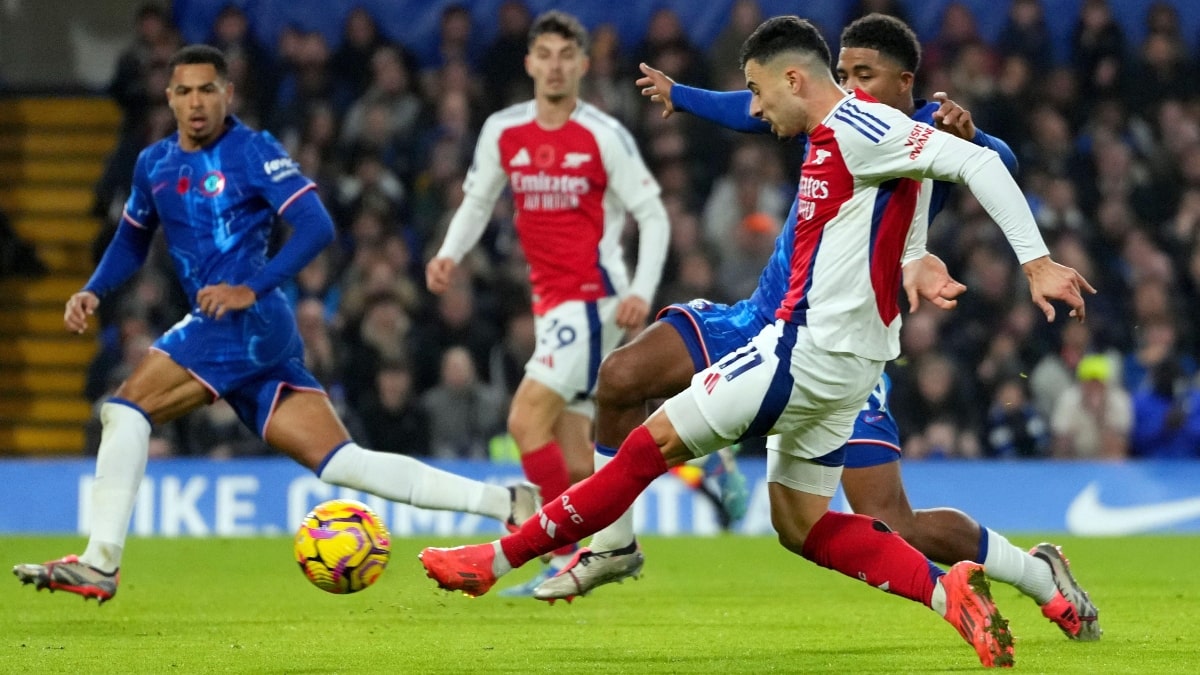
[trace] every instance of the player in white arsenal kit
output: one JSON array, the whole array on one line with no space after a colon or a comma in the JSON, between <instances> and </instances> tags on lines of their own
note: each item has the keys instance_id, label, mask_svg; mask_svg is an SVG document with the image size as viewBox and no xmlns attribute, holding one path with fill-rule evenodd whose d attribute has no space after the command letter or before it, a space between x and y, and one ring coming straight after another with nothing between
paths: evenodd
<instances>
[{"instance_id":1,"label":"player in white arsenal kit","mask_svg":"<svg viewBox=\"0 0 1200 675\"><path fill-rule=\"evenodd\" d=\"M579 85L588 65L586 31L576 18L553 10L542 15L531 26L526 70L534 81L535 99L492 114L483 126L464 186L464 201L452 219L444 243L427 267L427 285L436 294L448 288L456 265L478 241L501 192L508 187L514 201L516 229L529 265L538 343L513 400L507 425L521 453L526 478L539 486L544 501L555 499L572 483L592 474L591 400L601 359L618 345L625 331L643 326L661 276L669 236L668 221L656 181L646 167L630 134L614 119L579 99ZM630 281L619 242L628 211L640 226L637 270ZM550 566L530 584L510 590L512 595L525 595L568 562L574 547L560 548Z\"/></svg>"},{"instance_id":2,"label":"player in white arsenal kit","mask_svg":"<svg viewBox=\"0 0 1200 675\"><path fill-rule=\"evenodd\" d=\"M1093 290L1076 271L1051 261L1023 196L996 153L922 124L858 91L847 96L831 76L829 49L813 24L794 16L766 20L746 41L741 54L754 115L763 118L780 138L808 133L810 143L802 174L788 291L776 313L777 319L744 346L695 376L689 389L673 397L627 437L612 462L544 507L516 532L490 544L422 551L422 563L441 587L474 595L485 593L499 576L554 547L583 538L616 519L652 481L672 466L708 453L745 435L783 434L787 440L768 456L768 482L773 524L784 547L812 561L885 590L922 603L939 613L972 645L984 666L1013 665L1012 635L993 603L981 564L964 560L944 573L881 522L864 515L833 512L828 508L843 466L839 450L850 435L855 418L877 382L885 362L898 356L899 311L896 302L901 262L922 194L918 181L929 178L966 183L1007 237L1026 273L1033 299L1052 321L1055 311L1049 299L1064 300L1079 321L1085 316L1081 289ZM875 199L884 191L892 192L888 207L874 214Z\"/></svg>"}]
</instances>

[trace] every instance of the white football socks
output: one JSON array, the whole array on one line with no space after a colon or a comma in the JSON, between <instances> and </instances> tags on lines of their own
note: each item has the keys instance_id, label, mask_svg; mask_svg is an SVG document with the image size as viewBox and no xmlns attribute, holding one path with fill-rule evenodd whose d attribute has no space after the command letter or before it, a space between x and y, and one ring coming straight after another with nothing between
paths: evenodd
<instances>
[{"instance_id":1,"label":"white football socks","mask_svg":"<svg viewBox=\"0 0 1200 675\"><path fill-rule=\"evenodd\" d=\"M947 596L942 581L945 578L943 574L936 582L933 590L930 602L930 608L944 618L947 610Z\"/></svg>"},{"instance_id":2,"label":"white football socks","mask_svg":"<svg viewBox=\"0 0 1200 675\"><path fill-rule=\"evenodd\" d=\"M151 425L143 413L127 404L104 402L100 411L102 430L91 497L90 534L87 548L80 557L80 561L111 573L120 566L123 549L139 487L144 475L148 456Z\"/></svg>"},{"instance_id":3,"label":"white football socks","mask_svg":"<svg viewBox=\"0 0 1200 675\"><path fill-rule=\"evenodd\" d=\"M327 462L318 476L325 482L366 492L397 502L429 509L457 511L483 515L503 521L509 517L511 509L511 497L507 487L485 483L460 476L432 467L408 456L369 450L352 443L343 444Z\"/></svg>"},{"instance_id":4,"label":"white football socks","mask_svg":"<svg viewBox=\"0 0 1200 675\"><path fill-rule=\"evenodd\" d=\"M513 567L506 557L499 540L494 540L492 544L494 554L493 565L493 574L497 579L502 576L512 571Z\"/></svg>"},{"instance_id":5,"label":"white football socks","mask_svg":"<svg viewBox=\"0 0 1200 675\"><path fill-rule=\"evenodd\" d=\"M616 521L595 533L588 546L594 551L609 551L623 548L630 545L634 540L634 523L633 508L632 504ZM594 469L598 471L614 458L613 457L599 452L594 452Z\"/></svg>"},{"instance_id":6,"label":"white football socks","mask_svg":"<svg viewBox=\"0 0 1200 675\"><path fill-rule=\"evenodd\" d=\"M1048 564L1011 544L1003 535L984 527L987 538L987 556L983 562L988 577L1012 585L1024 594L1032 598L1040 605L1050 600L1057 590Z\"/></svg>"}]
</instances>

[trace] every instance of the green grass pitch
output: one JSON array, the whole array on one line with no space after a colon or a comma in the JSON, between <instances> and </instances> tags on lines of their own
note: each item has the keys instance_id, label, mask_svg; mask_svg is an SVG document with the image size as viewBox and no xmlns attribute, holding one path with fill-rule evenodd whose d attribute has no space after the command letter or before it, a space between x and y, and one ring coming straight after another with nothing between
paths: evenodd
<instances>
[{"instance_id":1,"label":"green grass pitch","mask_svg":"<svg viewBox=\"0 0 1200 675\"><path fill-rule=\"evenodd\" d=\"M721 537L717 538L646 538L646 576L636 582L607 586L569 605L486 596L475 599L436 590L415 558L421 547L464 541L395 539L390 566L376 586L353 596L330 596L309 585L293 561L288 539L134 539L127 548L123 583L115 600L102 607L66 593L35 592L12 578L0 582L0 673L492 673L564 672L573 673L866 673L967 672L981 669L973 652L945 622L921 606L862 585L789 554L770 538ZM1009 587L994 583L993 592L1017 639L1016 668L1030 673L1200 673L1200 648L1195 637L1200 621L1200 538L1179 536L1099 539L1059 538L1076 574L1100 608L1104 636L1099 643L1072 643L1042 617L1033 603ZM37 561L82 549L79 538L2 537L0 564ZM501 587L526 579L534 570L530 565L501 581ZM1019 545L1033 545L1039 536L1014 536Z\"/></svg>"}]
</instances>

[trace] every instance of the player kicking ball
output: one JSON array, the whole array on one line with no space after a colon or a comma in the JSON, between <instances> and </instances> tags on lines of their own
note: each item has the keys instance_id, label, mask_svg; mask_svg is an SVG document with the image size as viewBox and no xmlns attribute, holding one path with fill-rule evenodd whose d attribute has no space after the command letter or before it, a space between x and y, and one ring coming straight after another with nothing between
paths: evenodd
<instances>
[{"instance_id":1,"label":"player kicking ball","mask_svg":"<svg viewBox=\"0 0 1200 675\"><path fill-rule=\"evenodd\" d=\"M689 389L671 398L624 441L612 462L547 505L515 533L493 543L447 549L428 548L420 556L429 575L443 588L479 595L489 590L499 576L566 542L577 541L614 521L652 481L673 466L751 435L782 434L784 443L767 458L772 521L782 546L818 564L924 604L945 618L971 644L985 667L1013 665L1012 636L991 598L982 565L964 560L944 573L878 519L828 510L841 473L843 458L837 451L849 437L857 414L880 379L884 363L898 355L900 265L921 193L919 180L927 177L966 183L1005 234L1029 278L1032 299L1053 319L1052 299L1064 300L1081 321L1085 310L1080 288L1092 289L1076 271L1052 262L1020 191L996 154L910 119L861 92L847 95L829 74L829 49L813 24L793 16L764 21L743 45L742 64L752 96L750 110L783 139L807 133L811 143L803 167L788 286L773 324L762 329L750 342L695 376ZM870 216L882 189L897 201L873 224Z\"/></svg>"},{"instance_id":2,"label":"player kicking ball","mask_svg":"<svg viewBox=\"0 0 1200 675\"><path fill-rule=\"evenodd\" d=\"M1038 604L1042 614L1072 640L1098 640L1101 633L1096 606L1072 575L1067 560L1056 546L1043 543L1026 552L961 511L947 508L912 510L899 472L899 433L889 408L890 384L885 375L860 412L847 445L842 485L852 510L884 521L930 559L948 565L963 559L984 563L989 578L1011 584ZM612 353L602 365L598 386L597 457L614 455L616 445L643 420L647 400L669 397L685 389L693 375L736 349L771 321L786 289L794 229L784 228L753 296L730 306L699 300L670 306L659 313L658 320L629 344ZM843 30L836 72L839 84L849 91L858 88L913 118L995 151L1012 172L1017 160L1005 142L976 129L969 113L940 93L933 102L913 100L913 80L920 61L920 44L911 29L895 17L874 13L852 22ZM620 581L639 573L644 559L635 541L631 510L594 535L591 542L564 571L535 588L534 598L551 601L584 595L601 585ZM664 106L664 116L684 111L729 128L764 134L769 125L748 114L751 92L716 92L680 85L661 72L642 63L641 93ZM957 302L947 297L965 289L951 279L939 259L932 255L904 261L904 282L913 309L921 297L947 310ZM912 237L921 236L945 202L952 183L930 180L921 189L930 191L928 215L914 221ZM786 222L796 222L794 206Z\"/></svg>"}]
</instances>

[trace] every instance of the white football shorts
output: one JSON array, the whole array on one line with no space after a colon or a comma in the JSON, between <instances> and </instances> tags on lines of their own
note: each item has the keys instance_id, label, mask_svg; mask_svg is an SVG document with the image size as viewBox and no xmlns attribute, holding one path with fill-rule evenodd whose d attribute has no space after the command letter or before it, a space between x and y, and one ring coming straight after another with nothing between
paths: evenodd
<instances>
[{"instance_id":1,"label":"white football shorts","mask_svg":"<svg viewBox=\"0 0 1200 675\"><path fill-rule=\"evenodd\" d=\"M616 297L606 297L592 302L570 301L559 304L541 316L535 316L535 327L537 342L533 356L525 365L525 375L557 392L567 402L569 411L592 418L595 406L592 400L600 364L603 358L618 346L625 332L614 323L620 299Z\"/></svg>"},{"instance_id":2,"label":"white football shorts","mask_svg":"<svg viewBox=\"0 0 1200 675\"><path fill-rule=\"evenodd\" d=\"M885 363L847 353L829 352L814 345L807 327L778 321L762 329L746 346L731 353L693 377L690 388L665 402L664 411L685 444L698 457L746 438L782 434L778 452L800 460L818 459L842 447L851 435L856 418L879 379ZM795 479L809 485L813 476L800 469L810 462L796 462L783 458L771 463L783 484L810 492L815 490L791 485L786 475L796 474ZM817 481L827 487L829 475Z\"/></svg>"}]
</instances>

